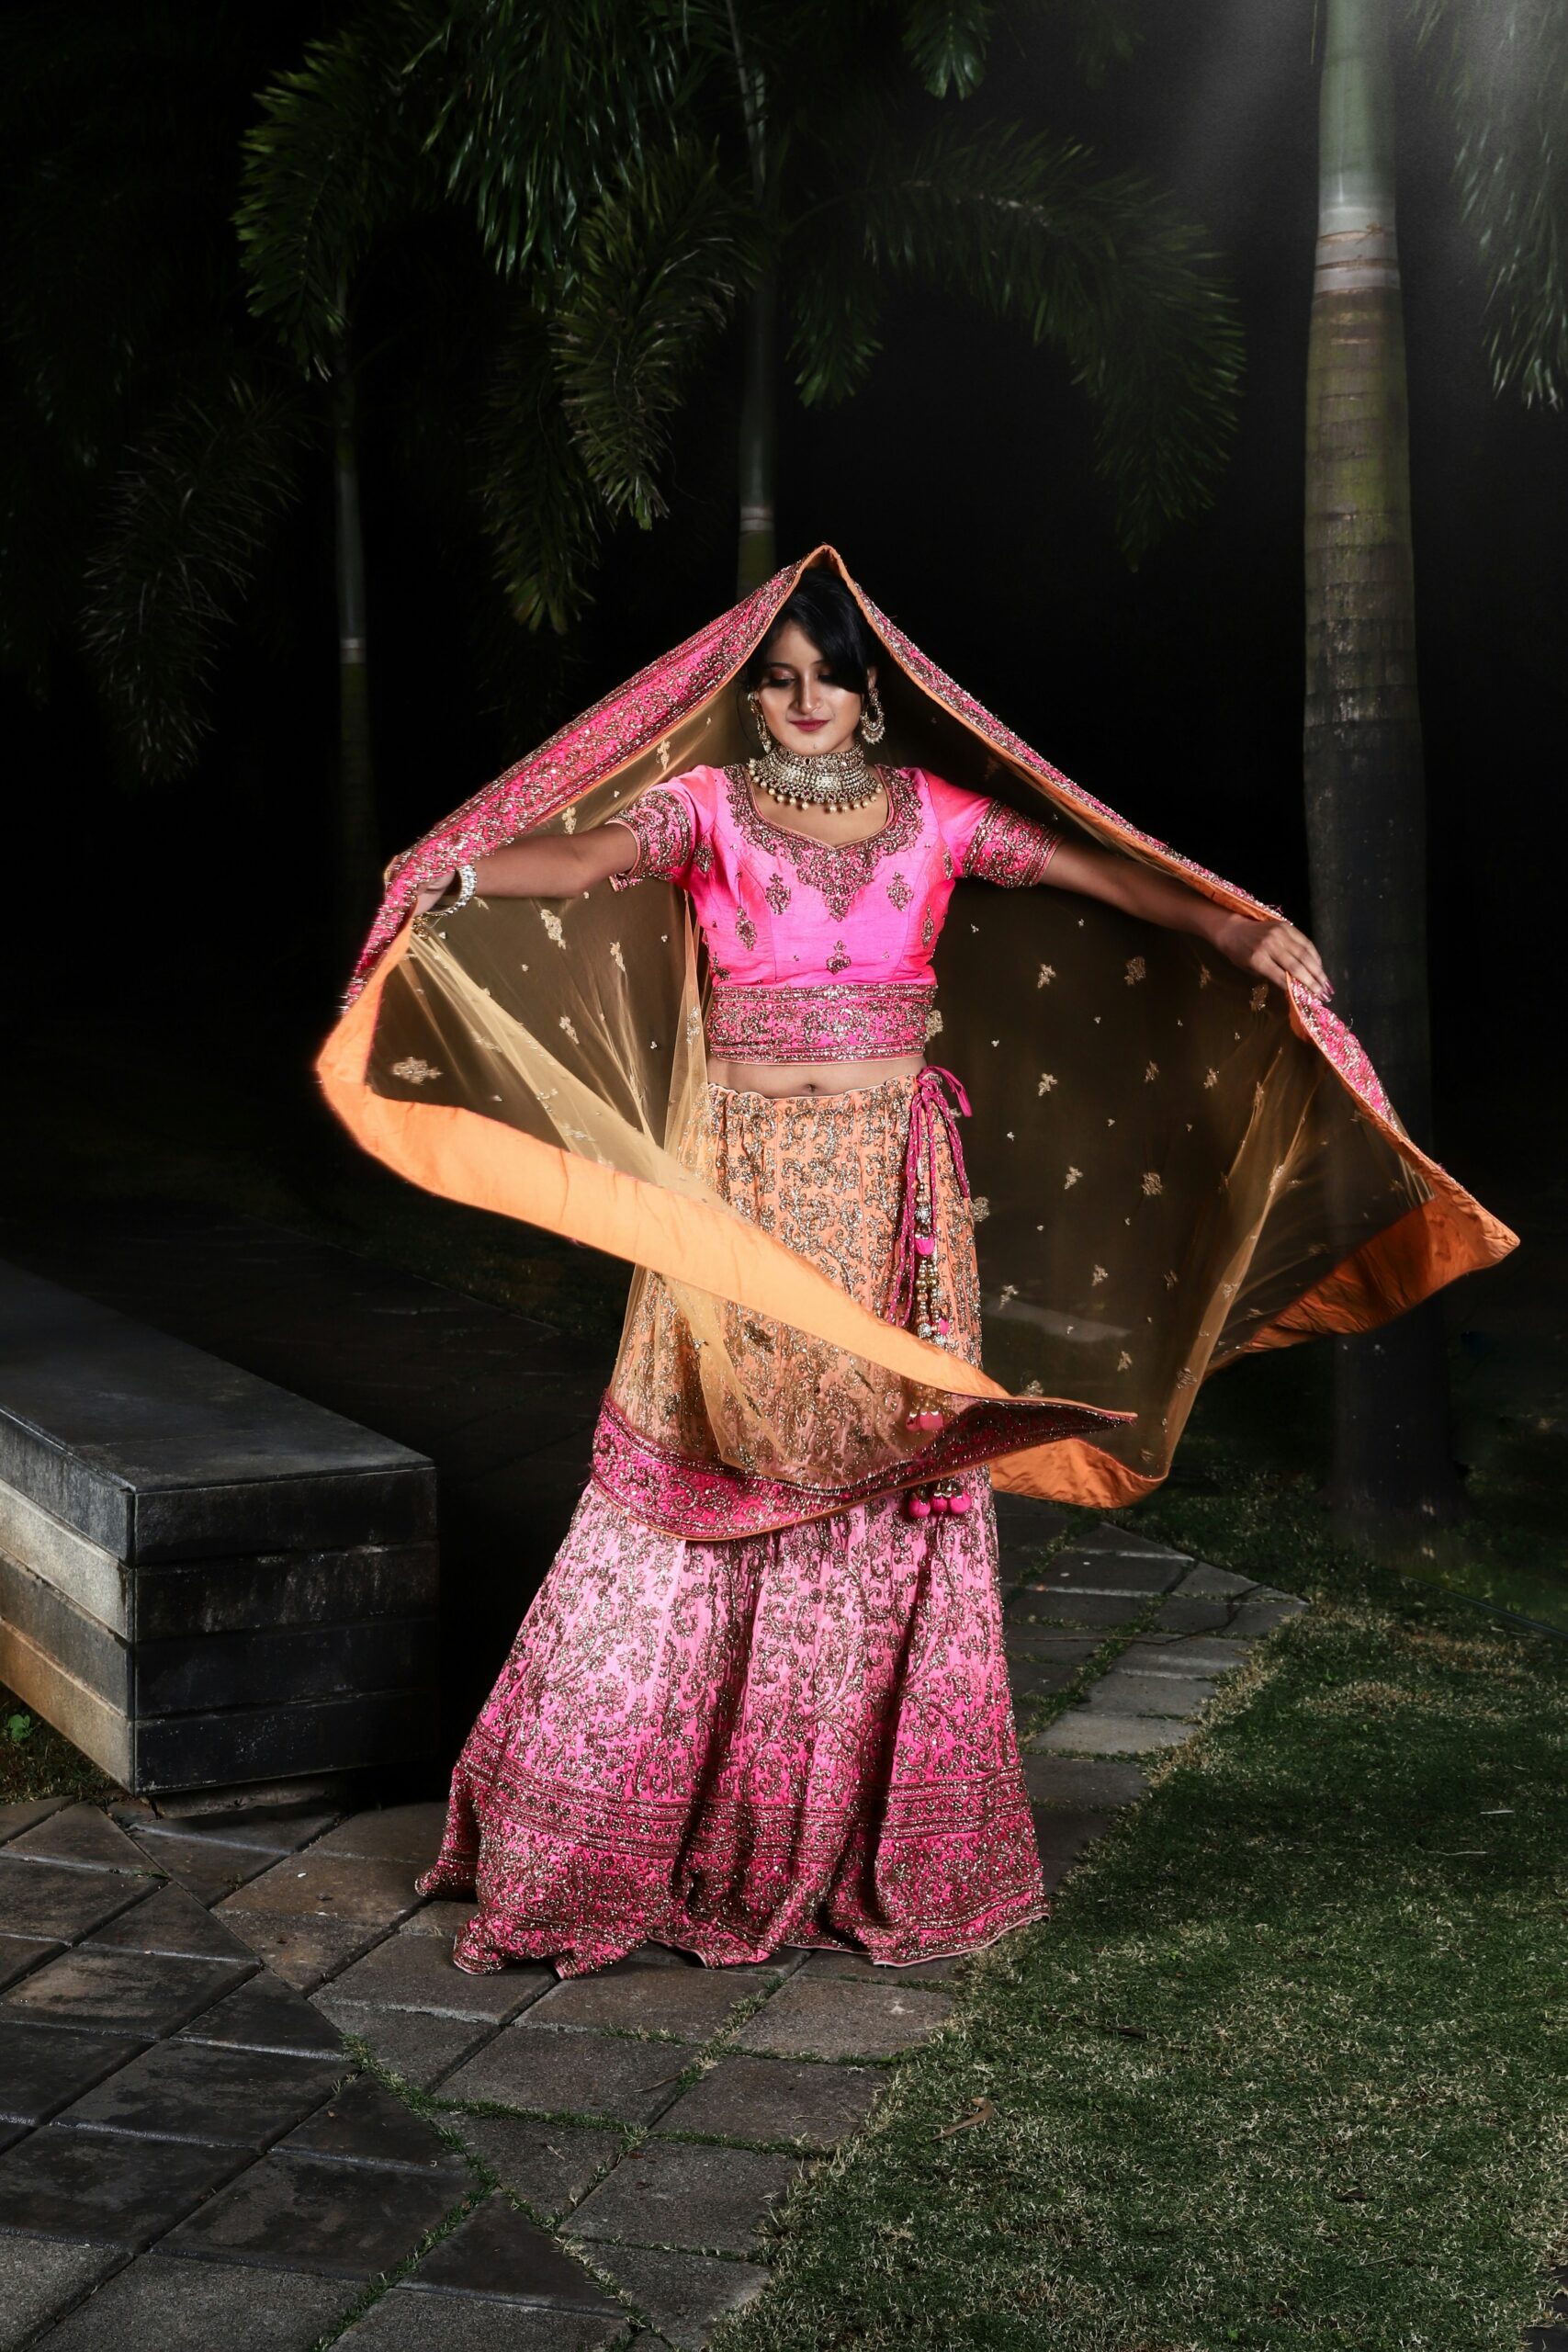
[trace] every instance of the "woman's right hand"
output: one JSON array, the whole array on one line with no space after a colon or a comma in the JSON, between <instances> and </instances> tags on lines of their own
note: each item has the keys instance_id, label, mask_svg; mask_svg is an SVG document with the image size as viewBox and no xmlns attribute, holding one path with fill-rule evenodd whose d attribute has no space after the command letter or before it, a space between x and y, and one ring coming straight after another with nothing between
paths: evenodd
<instances>
[{"instance_id":1,"label":"woman's right hand","mask_svg":"<svg viewBox=\"0 0 1568 2352\"><path fill-rule=\"evenodd\" d=\"M445 879L436 884L423 886L417 895L414 910L415 916L423 916L448 894L457 880L457 869L453 868Z\"/></svg>"}]
</instances>

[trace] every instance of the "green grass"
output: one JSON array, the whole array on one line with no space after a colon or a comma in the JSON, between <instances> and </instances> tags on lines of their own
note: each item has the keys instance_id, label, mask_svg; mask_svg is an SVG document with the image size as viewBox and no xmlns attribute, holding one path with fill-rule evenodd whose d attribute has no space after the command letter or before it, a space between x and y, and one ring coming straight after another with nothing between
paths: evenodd
<instances>
[{"instance_id":1,"label":"green grass","mask_svg":"<svg viewBox=\"0 0 1568 2352\"><path fill-rule=\"evenodd\" d=\"M953 2030L910 2062L872 2132L796 2200L774 2290L721 2340L729 2352L802 2352L837 2346L1169 2352L1231 2346L1484 2352L1510 2345L1540 2304L1541 2267L1568 2215L1562 1883L1568 1753L1568 1649L1501 1633L1421 1596L1402 1604L1325 1590L1222 1703L1207 1730L1066 1885L1051 1925L1006 1939L977 1969ZM984 2097L990 2120L943 2137Z\"/></svg>"},{"instance_id":2,"label":"green grass","mask_svg":"<svg viewBox=\"0 0 1568 2352\"><path fill-rule=\"evenodd\" d=\"M999 2352L1507 2352L1543 2304L1546 2268L1568 2229L1564 1897L1568 1851L1568 1642L1515 1628L1444 1582L1537 1615L1563 1614L1560 1416L1532 1346L1529 1377L1500 1382L1486 1352L1456 1351L1456 1394L1469 1512L1456 1528L1382 1562L1334 1538L1317 1495L1332 1370L1326 1351L1297 1350L1228 1372L1203 1393L1170 1482L1122 1521L1313 1602L1227 1690L1200 1734L1065 1884L1050 1924L1007 1939L974 1967L949 2032L907 2062L870 2132L807 2185L789 2210L774 2288L716 2340L727 2352L829 2352L839 2346ZM985 2098L987 2120L951 2132Z\"/></svg>"}]
</instances>

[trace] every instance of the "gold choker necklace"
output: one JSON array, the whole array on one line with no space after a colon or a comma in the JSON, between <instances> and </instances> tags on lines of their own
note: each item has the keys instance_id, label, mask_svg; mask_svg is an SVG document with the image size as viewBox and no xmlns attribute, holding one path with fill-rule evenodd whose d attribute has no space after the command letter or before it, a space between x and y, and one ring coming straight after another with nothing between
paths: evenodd
<instances>
[{"instance_id":1,"label":"gold choker necklace","mask_svg":"<svg viewBox=\"0 0 1568 2352\"><path fill-rule=\"evenodd\" d=\"M798 808L819 808L834 814L852 810L867 804L880 789L880 776L867 763L858 741L839 752L812 755L795 753L774 741L761 757L748 762L750 775L760 788L780 804Z\"/></svg>"}]
</instances>

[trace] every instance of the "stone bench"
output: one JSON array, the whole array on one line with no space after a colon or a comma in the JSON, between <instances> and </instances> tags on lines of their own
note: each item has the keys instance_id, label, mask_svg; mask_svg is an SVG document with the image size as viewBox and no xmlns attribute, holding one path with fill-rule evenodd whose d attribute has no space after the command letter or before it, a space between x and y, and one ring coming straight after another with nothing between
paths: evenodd
<instances>
[{"instance_id":1,"label":"stone bench","mask_svg":"<svg viewBox=\"0 0 1568 2352\"><path fill-rule=\"evenodd\" d=\"M0 1680L129 1790L141 1792L225 1786L421 1760L437 1746L436 1472L425 1457L156 1330L10 1265L0 1263Z\"/></svg>"}]
</instances>

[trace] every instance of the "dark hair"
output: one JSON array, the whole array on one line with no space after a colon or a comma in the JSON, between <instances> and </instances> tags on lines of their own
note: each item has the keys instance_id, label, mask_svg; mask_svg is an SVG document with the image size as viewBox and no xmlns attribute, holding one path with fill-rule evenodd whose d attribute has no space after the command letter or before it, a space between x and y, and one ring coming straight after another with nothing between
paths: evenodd
<instances>
[{"instance_id":1,"label":"dark hair","mask_svg":"<svg viewBox=\"0 0 1568 2352\"><path fill-rule=\"evenodd\" d=\"M832 669L835 683L863 695L867 688L867 669L875 662L876 645L850 591L834 573L818 568L804 573L746 666L746 685L758 686L767 668L769 648L783 629L792 623L796 624Z\"/></svg>"}]
</instances>

